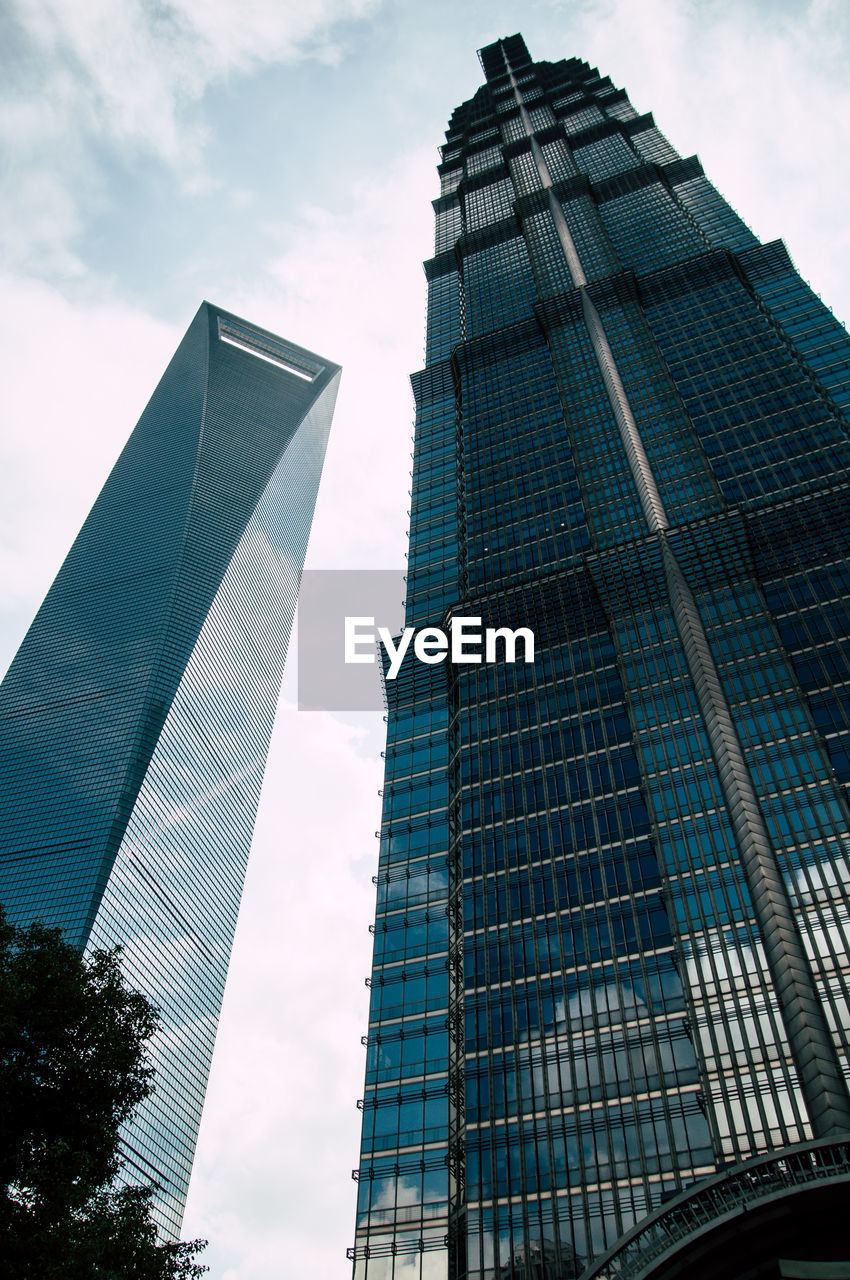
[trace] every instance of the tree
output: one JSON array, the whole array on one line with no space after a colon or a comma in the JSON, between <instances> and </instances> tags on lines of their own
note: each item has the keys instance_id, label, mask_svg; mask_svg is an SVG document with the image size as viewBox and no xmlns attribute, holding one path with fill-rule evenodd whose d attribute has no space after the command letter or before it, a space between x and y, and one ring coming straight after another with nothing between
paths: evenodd
<instances>
[{"instance_id":1,"label":"tree","mask_svg":"<svg viewBox=\"0 0 850 1280\"><path fill-rule=\"evenodd\" d=\"M61 931L35 923L24 929L12 925L0 908L0 1276L16 1280L192 1280L208 1270L193 1259L205 1242L159 1243L150 1212L155 1186L118 1186L121 1165L119 1127L154 1087L144 1045L157 1026L157 1013L143 995L126 987L120 970L119 949L84 956L64 940Z\"/></svg>"}]
</instances>

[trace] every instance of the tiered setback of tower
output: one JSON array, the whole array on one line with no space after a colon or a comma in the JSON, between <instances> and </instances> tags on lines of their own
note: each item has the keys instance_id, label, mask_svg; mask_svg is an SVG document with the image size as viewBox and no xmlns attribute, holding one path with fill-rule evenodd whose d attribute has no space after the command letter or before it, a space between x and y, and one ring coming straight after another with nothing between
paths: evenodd
<instances>
[{"instance_id":1,"label":"tiered setback of tower","mask_svg":"<svg viewBox=\"0 0 850 1280\"><path fill-rule=\"evenodd\" d=\"M408 662L392 688L354 1264L355 1280L481 1280L574 1276L665 1199L727 1163L850 1130L848 1089L850 813L850 338L796 273L781 242L762 246L705 177L697 158L681 159L647 116L581 60L533 64L519 35L481 51L487 83L452 115L439 171L435 257L425 264L429 287L426 368L412 378L418 409L407 601L408 625L444 627L453 613L535 631L535 664L425 668Z\"/></svg>"}]
</instances>

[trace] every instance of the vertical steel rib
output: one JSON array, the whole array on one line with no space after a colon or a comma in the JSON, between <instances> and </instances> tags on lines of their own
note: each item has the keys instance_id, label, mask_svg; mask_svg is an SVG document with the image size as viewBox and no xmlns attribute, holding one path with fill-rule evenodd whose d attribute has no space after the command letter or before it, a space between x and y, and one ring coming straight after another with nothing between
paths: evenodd
<instances>
[{"instance_id":1,"label":"vertical steel rib","mask_svg":"<svg viewBox=\"0 0 850 1280\"><path fill-rule=\"evenodd\" d=\"M850 1129L850 1098L781 870L761 810L695 600L665 533L659 534L666 578L675 621L695 690L729 814L763 947L814 1135L819 1138Z\"/></svg>"},{"instance_id":2,"label":"vertical steel rib","mask_svg":"<svg viewBox=\"0 0 850 1280\"><path fill-rule=\"evenodd\" d=\"M580 289L585 322L594 352L604 383L608 400L616 421L646 522L651 532L657 533L668 528L669 524L651 466L600 317L585 287Z\"/></svg>"}]
</instances>

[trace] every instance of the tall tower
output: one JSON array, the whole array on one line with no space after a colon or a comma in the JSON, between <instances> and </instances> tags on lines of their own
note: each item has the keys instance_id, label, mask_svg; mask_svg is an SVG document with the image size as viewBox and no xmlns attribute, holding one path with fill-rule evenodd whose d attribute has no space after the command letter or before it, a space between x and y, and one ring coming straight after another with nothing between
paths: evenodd
<instances>
[{"instance_id":1,"label":"tall tower","mask_svg":"<svg viewBox=\"0 0 850 1280\"><path fill-rule=\"evenodd\" d=\"M761 245L706 178L697 158L682 159L624 93L578 59L535 64L518 35L480 51L487 83L452 115L439 169L435 257L428 261L427 367L412 377L418 410L407 597L408 625L446 627L454 614L535 631L535 663L406 664L391 693L354 1270L356 1280L682 1276L681 1248L690 1248L688 1277L735 1276L776 1257L845 1258L830 1226L850 1176L848 884L850 880L850 339L795 271L781 242Z\"/></svg>"},{"instance_id":2,"label":"tall tower","mask_svg":"<svg viewBox=\"0 0 850 1280\"><path fill-rule=\"evenodd\" d=\"M13 920L63 926L68 940L83 949L121 945L124 975L161 1009L161 1026L151 1045L156 1087L122 1135L129 1180L159 1183L155 1207L165 1234L179 1232L236 918L296 597L339 378L339 367L205 303L194 319L76 540L0 688L0 900Z\"/></svg>"}]
</instances>

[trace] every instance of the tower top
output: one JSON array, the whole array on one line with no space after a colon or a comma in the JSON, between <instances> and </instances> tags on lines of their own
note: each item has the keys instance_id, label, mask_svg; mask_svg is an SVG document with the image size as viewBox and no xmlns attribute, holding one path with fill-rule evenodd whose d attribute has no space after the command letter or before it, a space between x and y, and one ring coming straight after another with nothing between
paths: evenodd
<instances>
[{"instance_id":1,"label":"tower top","mask_svg":"<svg viewBox=\"0 0 850 1280\"><path fill-rule=\"evenodd\" d=\"M515 71L532 62L522 35L518 33L511 36L502 38L478 51L479 59L488 81L503 76L509 67Z\"/></svg>"}]
</instances>

